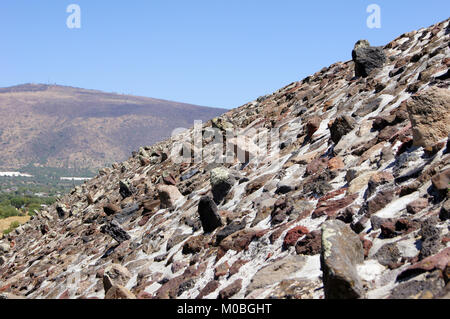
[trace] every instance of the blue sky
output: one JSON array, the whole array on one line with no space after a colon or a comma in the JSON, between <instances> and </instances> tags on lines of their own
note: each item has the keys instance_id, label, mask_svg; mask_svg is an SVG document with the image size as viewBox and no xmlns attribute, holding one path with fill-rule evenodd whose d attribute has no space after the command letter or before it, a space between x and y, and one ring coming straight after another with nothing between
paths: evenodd
<instances>
[{"instance_id":1,"label":"blue sky","mask_svg":"<svg viewBox=\"0 0 450 319\"><path fill-rule=\"evenodd\" d=\"M374 45L383 45L404 33L447 19L450 11L450 0L371 0L322 1L282 0L131 0L127 1L119 0L1 0L0 5L0 87L26 83L50 83L160 98L202 105L231 108L240 106L260 96L274 91L290 83L301 79L335 62L349 60L354 43L359 39L367 39ZM369 29L365 23L369 14L365 9L373 2L381 7L381 29ZM81 29L69 29L66 25L68 4L79 4L81 11Z\"/></svg>"}]
</instances>

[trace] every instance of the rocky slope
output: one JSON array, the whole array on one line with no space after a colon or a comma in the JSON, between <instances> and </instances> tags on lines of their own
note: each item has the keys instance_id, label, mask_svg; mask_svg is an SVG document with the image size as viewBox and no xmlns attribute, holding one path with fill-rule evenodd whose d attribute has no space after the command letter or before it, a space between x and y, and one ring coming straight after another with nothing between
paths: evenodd
<instances>
[{"instance_id":1,"label":"rocky slope","mask_svg":"<svg viewBox=\"0 0 450 319\"><path fill-rule=\"evenodd\" d=\"M450 202L449 107L450 26L448 20L428 28L404 34L384 47L371 47L367 41L359 41L355 47L352 61L336 63L307 78L243 106L205 124L201 144L177 143L194 131L149 147L143 147L127 161L102 170L97 178L87 182L1 242L0 291L4 297L49 298L439 298L448 296L450 249L449 218ZM203 160L177 164L178 154L191 155L203 145ZM214 149L227 145L227 155L234 161L219 165ZM280 133L278 138L269 139L268 153L259 152L265 144L257 144L269 130ZM217 132L238 130L238 136L217 142L209 132Z\"/></svg>"},{"instance_id":2,"label":"rocky slope","mask_svg":"<svg viewBox=\"0 0 450 319\"><path fill-rule=\"evenodd\" d=\"M150 98L113 94L99 91L54 85L26 84L7 88L0 88L0 146L2 150L0 154L0 169L17 169L30 164L36 164L47 167L78 168L100 168L119 160L125 160L130 153L142 145L153 144L171 136L172 130L182 127L189 128L193 126L195 120L206 120L224 113L224 109L210 108Z\"/></svg>"}]
</instances>

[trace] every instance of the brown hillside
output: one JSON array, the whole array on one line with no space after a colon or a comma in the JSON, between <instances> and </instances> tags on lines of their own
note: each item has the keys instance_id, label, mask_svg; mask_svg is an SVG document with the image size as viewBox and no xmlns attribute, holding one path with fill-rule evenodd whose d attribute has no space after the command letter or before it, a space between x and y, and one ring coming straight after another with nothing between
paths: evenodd
<instances>
[{"instance_id":1,"label":"brown hillside","mask_svg":"<svg viewBox=\"0 0 450 319\"><path fill-rule=\"evenodd\" d=\"M35 84L27 84L13 87L0 89L0 168L19 168L30 163L53 167L83 168L100 167L106 164L126 159L130 152L143 145L151 145L170 136L173 129L181 127L186 128L192 127L195 120L206 120L222 114L225 110L149 98L114 94L63 86Z\"/></svg>"}]
</instances>

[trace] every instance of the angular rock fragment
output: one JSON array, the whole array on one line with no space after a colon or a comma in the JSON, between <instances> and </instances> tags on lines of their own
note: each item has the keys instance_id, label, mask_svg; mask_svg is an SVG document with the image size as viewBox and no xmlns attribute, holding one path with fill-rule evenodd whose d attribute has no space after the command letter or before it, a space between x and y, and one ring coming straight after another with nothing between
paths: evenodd
<instances>
[{"instance_id":1,"label":"angular rock fragment","mask_svg":"<svg viewBox=\"0 0 450 319\"><path fill-rule=\"evenodd\" d=\"M121 210L121 208L116 205L112 204L108 204L104 206L103 205L103 209L105 213L105 214L109 216L112 215L119 213Z\"/></svg>"},{"instance_id":2,"label":"angular rock fragment","mask_svg":"<svg viewBox=\"0 0 450 319\"><path fill-rule=\"evenodd\" d=\"M233 186L235 182L234 178L229 172L226 168L220 167L212 170L210 174L210 180L214 201L218 204L224 199Z\"/></svg>"},{"instance_id":3,"label":"angular rock fragment","mask_svg":"<svg viewBox=\"0 0 450 319\"><path fill-rule=\"evenodd\" d=\"M158 185L157 190L159 195L160 205L161 209L170 208L172 208L176 202L177 201L183 197L183 195L179 192L178 188L172 185Z\"/></svg>"},{"instance_id":4,"label":"angular rock fragment","mask_svg":"<svg viewBox=\"0 0 450 319\"><path fill-rule=\"evenodd\" d=\"M216 238L216 244L220 244L221 241L230 235L245 228L246 224L245 221L240 221L242 222L233 222L225 227L217 233Z\"/></svg>"},{"instance_id":5,"label":"angular rock fragment","mask_svg":"<svg viewBox=\"0 0 450 319\"><path fill-rule=\"evenodd\" d=\"M441 140L447 138L450 130L450 93L448 89L432 87L411 97L407 104L407 108L412 125L414 146L432 147Z\"/></svg>"},{"instance_id":6,"label":"angular rock fragment","mask_svg":"<svg viewBox=\"0 0 450 319\"><path fill-rule=\"evenodd\" d=\"M448 190L450 187L450 169L448 169L436 175L432 178L432 181L433 185L437 190L442 191Z\"/></svg>"},{"instance_id":7,"label":"angular rock fragment","mask_svg":"<svg viewBox=\"0 0 450 319\"><path fill-rule=\"evenodd\" d=\"M134 187L128 182L124 180L121 180L119 183L119 192L120 194L124 199L133 195L134 189Z\"/></svg>"},{"instance_id":8,"label":"angular rock fragment","mask_svg":"<svg viewBox=\"0 0 450 319\"><path fill-rule=\"evenodd\" d=\"M225 288L219 292L218 300L219 299L229 299L238 293L242 288L242 279L238 279L230 285Z\"/></svg>"},{"instance_id":9,"label":"angular rock fragment","mask_svg":"<svg viewBox=\"0 0 450 319\"><path fill-rule=\"evenodd\" d=\"M103 282L105 293L107 293L109 289L113 287L115 285L120 285L125 286L131 278L132 276L128 269L118 264L110 264L104 271L103 278Z\"/></svg>"},{"instance_id":10,"label":"angular rock fragment","mask_svg":"<svg viewBox=\"0 0 450 319\"><path fill-rule=\"evenodd\" d=\"M122 286L118 285L115 285L109 289L105 296L105 299L136 299L136 296L130 291L126 288Z\"/></svg>"},{"instance_id":11,"label":"angular rock fragment","mask_svg":"<svg viewBox=\"0 0 450 319\"><path fill-rule=\"evenodd\" d=\"M101 232L109 235L119 243L121 243L130 239L131 238L120 226L116 221L113 221L101 227Z\"/></svg>"},{"instance_id":12,"label":"angular rock fragment","mask_svg":"<svg viewBox=\"0 0 450 319\"><path fill-rule=\"evenodd\" d=\"M198 208L198 211L204 232L207 233L211 233L217 228L223 225L220 215L218 214L218 210L216 205L214 201L208 196L203 196L200 200Z\"/></svg>"},{"instance_id":13,"label":"angular rock fragment","mask_svg":"<svg viewBox=\"0 0 450 319\"><path fill-rule=\"evenodd\" d=\"M351 229L348 225L338 220L324 222L322 226L322 237L321 266L323 273L323 277L325 296L328 299L352 299L363 298L365 294L363 289L362 282L358 274L356 267L364 261L364 251L360 238Z\"/></svg>"},{"instance_id":14,"label":"angular rock fragment","mask_svg":"<svg viewBox=\"0 0 450 319\"><path fill-rule=\"evenodd\" d=\"M353 118L347 115L343 115L335 119L331 125L329 125L329 127L331 134L331 139L336 145L341 139L341 138L349 133L355 128L356 122Z\"/></svg>"},{"instance_id":15,"label":"angular rock fragment","mask_svg":"<svg viewBox=\"0 0 450 319\"><path fill-rule=\"evenodd\" d=\"M294 273L300 271L304 267L306 259L304 256L289 255L289 256L273 263L259 270L252 279L250 284L247 289L247 295L254 290L266 287L272 285L285 279Z\"/></svg>"},{"instance_id":16,"label":"angular rock fragment","mask_svg":"<svg viewBox=\"0 0 450 319\"><path fill-rule=\"evenodd\" d=\"M64 219L70 216L70 211L68 207L67 209L67 206L63 204L58 204L56 207L57 212L58 216L60 219Z\"/></svg>"},{"instance_id":17,"label":"angular rock fragment","mask_svg":"<svg viewBox=\"0 0 450 319\"><path fill-rule=\"evenodd\" d=\"M355 64L355 77L367 77L373 70L381 68L384 64L386 60L386 55L381 47L371 47L369 42L366 40L359 40L355 45L354 49L352 53L352 57Z\"/></svg>"}]
</instances>

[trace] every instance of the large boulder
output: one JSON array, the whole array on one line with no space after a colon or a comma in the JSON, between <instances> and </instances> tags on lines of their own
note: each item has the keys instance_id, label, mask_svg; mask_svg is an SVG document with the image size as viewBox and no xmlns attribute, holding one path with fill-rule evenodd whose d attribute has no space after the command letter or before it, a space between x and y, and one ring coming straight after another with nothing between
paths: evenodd
<instances>
[{"instance_id":1,"label":"large boulder","mask_svg":"<svg viewBox=\"0 0 450 319\"><path fill-rule=\"evenodd\" d=\"M386 55L381 47L372 47L367 40L361 40L356 43L353 51L352 52L352 57L355 64L355 77L366 77L374 70L382 67L386 61Z\"/></svg>"},{"instance_id":2,"label":"large boulder","mask_svg":"<svg viewBox=\"0 0 450 319\"><path fill-rule=\"evenodd\" d=\"M321 267L323 272L323 279L326 299L355 299L364 297L364 292L361 280L358 274L356 266L364 261L364 252L363 247L358 235L353 232L350 227L340 220L332 220L324 223L322 227Z\"/></svg>"},{"instance_id":3,"label":"large boulder","mask_svg":"<svg viewBox=\"0 0 450 319\"><path fill-rule=\"evenodd\" d=\"M440 141L448 137L450 125L450 94L449 90L436 87L432 87L413 96L407 103L407 108L412 125L413 135L413 142L414 146L421 146L426 148L430 148Z\"/></svg>"},{"instance_id":4,"label":"large boulder","mask_svg":"<svg viewBox=\"0 0 450 319\"><path fill-rule=\"evenodd\" d=\"M223 224L216 205L214 201L208 196L203 196L200 200L198 208L198 211L204 232L209 233L213 232L216 228L221 227Z\"/></svg>"},{"instance_id":5,"label":"large boulder","mask_svg":"<svg viewBox=\"0 0 450 319\"><path fill-rule=\"evenodd\" d=\"M210 181L212 189L212 193L214 198L214 201L218 204L224 199L233 186L235 182L234 176L232 176L226 168L222 167L214 168L210 173Z\"/></svg>"}]
</instances>

